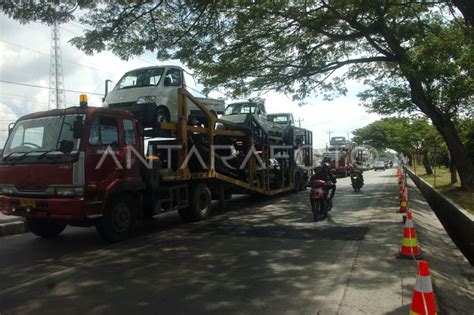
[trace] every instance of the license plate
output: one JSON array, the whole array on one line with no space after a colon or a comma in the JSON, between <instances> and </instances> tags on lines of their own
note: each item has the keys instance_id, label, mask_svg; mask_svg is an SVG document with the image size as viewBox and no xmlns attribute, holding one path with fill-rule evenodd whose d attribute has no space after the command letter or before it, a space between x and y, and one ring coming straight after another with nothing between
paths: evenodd
<instances>
[{"instance_id":1,"label":"license plate","mask_svg":"<svg viewBox=\"0 0 474 315\"><path fill-rule=\"evenodd\" d=\"M35 208L36 206L36 201L34 200L20 200L20 207L25 208Z\"/></svg>"}]
</instances>

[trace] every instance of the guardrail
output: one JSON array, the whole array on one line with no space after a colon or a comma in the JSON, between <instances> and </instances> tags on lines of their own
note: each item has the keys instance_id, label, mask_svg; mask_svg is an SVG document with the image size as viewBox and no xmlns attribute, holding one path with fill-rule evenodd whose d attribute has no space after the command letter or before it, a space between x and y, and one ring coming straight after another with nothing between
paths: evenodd
<instances>
[{"instance_id":1,"label":"guardrail","mask_svg":"<svg viewBox=\"0 0 474 315\"><path fill-rule=\"evenodd\" d=\"M410 177L424 196L426 200L435 213L449 235L453 241L468 260L474 267L474 216L469 214L466 210L462 209L448 198L441 194L425 181L416 175L409 169L405 168Z\"/></svg>"}]
</instances>

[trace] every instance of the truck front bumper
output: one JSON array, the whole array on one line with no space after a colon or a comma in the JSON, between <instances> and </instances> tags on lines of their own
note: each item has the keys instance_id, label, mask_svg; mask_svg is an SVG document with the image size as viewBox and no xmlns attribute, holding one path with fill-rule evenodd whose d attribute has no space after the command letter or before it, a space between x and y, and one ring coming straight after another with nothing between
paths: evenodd
<instances>
[{"instance_id":1,"label":"truck front bumper","mask_svg":"<svg viewBox=\"0 0 474 315\"><path fill-rule=\"evenodd\" d=\"M86 204L83 197L59 198L28 198L13 196L6 196L2 195L0 198L0 211L4 214L24 217L45 218L68 221L80 221L88 219L86 211Z\"/></svg>"}]
</instances>

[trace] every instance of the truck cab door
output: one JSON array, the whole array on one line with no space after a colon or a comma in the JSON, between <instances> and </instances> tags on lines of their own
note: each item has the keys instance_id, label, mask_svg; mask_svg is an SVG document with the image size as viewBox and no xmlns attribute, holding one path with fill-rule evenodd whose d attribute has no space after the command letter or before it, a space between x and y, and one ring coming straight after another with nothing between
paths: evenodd
<instances>
[{"instance_id":1,"label":"truck cab door","mask_svg":"<svg viewBox=\"0 0 474 315\"><path fill-rule=\"evenodd\" d=\"M119 160L120 152L120 146L121 142L118 122L116 117L99 114L91 117L87 138L87 143L85 147L86 159L85 164L88 199L99 204L104 201L107 191L117 180L123 176L124 162Z\"/></svg>"},{"instance_id":2,"label":"truck cab door","mask_svg":"<svg viewBox=\"0 0 474 315\"><path fill-rule=\"evenodd\" d=\"M142 154L142 148L139 142L137 126L135 120L123 118L121 126L122 124L123 143L121 149L121 155L126 154L127 156L125 157L126 163L123 176L129 180L135 180L139 178L140 174L140 165L139 157L136 156Z\"/></svg>"}]
</instances>

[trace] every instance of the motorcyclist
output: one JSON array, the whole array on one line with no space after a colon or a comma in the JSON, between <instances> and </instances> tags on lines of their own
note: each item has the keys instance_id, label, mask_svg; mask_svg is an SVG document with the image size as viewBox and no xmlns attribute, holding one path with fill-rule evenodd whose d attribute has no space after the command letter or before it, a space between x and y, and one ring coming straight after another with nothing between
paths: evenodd
<instances>
[{"instance_id":1,"label":"motorcyclist","mask_svg":"<svg viewBox=\"0 0 474 315\"><path fill-rule=\"evenodd\" d=\"M327 192L327 196L328 207L332 204L331 202L335 194L336 188L336 183L337 181L330 168L330 159L324 159L320 165L314 169L314 174L311 176L310 181L311 182L314 180L323 180L327 183L324 188Z\"/></svg>"},{"instance_id":2,"label":"motorcyclist","mask_svg":"<svg viewBox=\"0 0 474 315\"><path fill-rule=\"evenodd\" d=\"M349 171L351 175L354 174L359 176L362 182L363 183L364 183L363 172L362 163L360 159L358 158L356 158L355 162L351 167Z\"/></svg>"}]
</instances>

